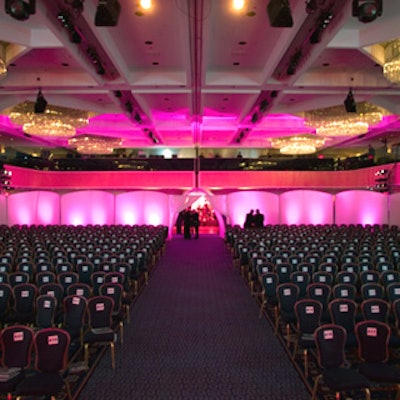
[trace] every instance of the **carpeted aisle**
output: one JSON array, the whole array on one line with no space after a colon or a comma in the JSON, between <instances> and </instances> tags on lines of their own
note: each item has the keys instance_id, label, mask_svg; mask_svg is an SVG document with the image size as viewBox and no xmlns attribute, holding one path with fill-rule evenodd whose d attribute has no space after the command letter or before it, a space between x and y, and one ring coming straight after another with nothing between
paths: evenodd
<instances>
[{"instance_id":1,"label":"carpeted aisle","mask_svg":"<svg viewBox=\"0 0 400 400\"><path fill-rule=\"evenodd\" d=\"M125 328L125 344L116 346L116 371L111 370L109 350L79 396L79 400L132 399L294 399L304 400L311 398L266 320L258 318L258 306L236 270L232 266L232 260L222 239L209 234L197 240L184 240L179 236L167 243L167 249L151 277L149 285L142 293L132 309L131 324Z\"/></svg>"}]
</instances>

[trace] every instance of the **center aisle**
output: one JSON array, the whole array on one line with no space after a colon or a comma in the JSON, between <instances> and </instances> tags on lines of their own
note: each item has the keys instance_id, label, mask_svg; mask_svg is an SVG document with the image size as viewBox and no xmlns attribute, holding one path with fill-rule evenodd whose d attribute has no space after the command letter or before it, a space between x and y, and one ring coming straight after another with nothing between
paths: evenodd
<instances>
[{"instance_id":1,"label":"center aisle","mask_svg":"<svg viewBox=\"0 0 400 400\"><path fill-rule=\"evenodd\" d=\"M116 370L111 370L110 355L109 349L79 396L78 400L135 399L280 399L303 400L311 398L265 318L258 319L259 308L242 279L232 265L232 259L222 239L213 235L206 235L197 240L187 240L177 237L168 242L165 253L154 270L149 283L133 306L131 314L131 324L125 327L124 345L116 345Z\"/></svg>"}]
</instances>

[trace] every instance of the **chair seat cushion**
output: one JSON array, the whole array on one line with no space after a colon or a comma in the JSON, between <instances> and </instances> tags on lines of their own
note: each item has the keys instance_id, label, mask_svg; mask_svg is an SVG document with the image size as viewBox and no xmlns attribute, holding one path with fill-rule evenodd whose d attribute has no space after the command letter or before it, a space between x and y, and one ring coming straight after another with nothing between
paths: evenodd
<instances>
[{"instance_id":1,"label":"chair seat cushion","mask_svg":"<svg viewBox=\"0 0 400 400\"><path fill-rule=\"evenodd\" d=\"M361 373L369 379L378 382L388 382L395 383L400 382L400 369L388 364L380 363L367 363L359 365L359 369L360 373Z\"/></svg>"},{"instance_id":2,"label":"chair seat cushion","mask_svg":"<svg viewBox=\"0 0 400 400\"><path fill-rule=\"evenodd\" d=\"M323 379L326 385L332 389L337 391L343 390L363 388L369 387L370 384L367 378L356 371L350 369L342 368L332 368L323 372Z\"/></svg>"},{"instance_id":3,"label":"chair seat cushion","mask_svg":"<svg viewBox=\"0 0 400 400\"><path fill-rule=\"evenodd\" d=\"M116 342L116 335L115 331L111 329L108 329L103 331L99 330L90 330L85 333L83 341L86 343L101 342Z\"/></svg>"},{"instance_id":4,"label":"chair seat cushion","mask_svg":"<svg viewBox=\"0 0 400 400\"><path fill-rule=\"evenodd\" d=\"M20 396L46 396L55 395L61 391L64 385L64 382L61 376L57 373L33 373L35 374L27 376L17 387L16 390L16 394Z\"/></svg>"}]
</instances>

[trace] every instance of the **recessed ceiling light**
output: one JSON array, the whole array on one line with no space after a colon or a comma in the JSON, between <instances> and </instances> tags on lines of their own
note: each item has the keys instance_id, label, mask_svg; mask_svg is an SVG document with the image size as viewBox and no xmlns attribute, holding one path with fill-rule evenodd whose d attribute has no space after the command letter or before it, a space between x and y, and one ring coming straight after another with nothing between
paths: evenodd
<instances>
[{"instance_id":1,"label":"recessed ceiling light","mask_svg":"<svg viewBox=\"0 0 400 400\"><path fill-rule=\"evenodd\" d=\"M69 65L69 63L63 62L61 65L64 67L68 67Z\"/></svg>"},{"instance_id":2,"label":"recessed ceiling light","mask_svg":"<svg viewBox=\"0 0 400 400\"><path fill-rule=\"evenodd\" d=\"M245 41L239 41L238 44L241 45L245 45L248 43Z\"/></svg>"},{"instance_id":3,"label":"recessed ceiling light","mask_svg":"<svg viewBox=\"0 0 400 400\"><path fill-rule=\"evenodd\" d=\"M152 65L159 65L159 62L152 62Z\"/></svg>"},{"instance_id":4,"label":"recessed ceiling light","mask_svg":"<svg viewBox=\"0 0 400 400\"><path fill-rule=\"evenodd\" d=\"M238 66L241 64L238 62L234 62L233 64L234 66Z\"/></svg>"},{"instance_id":5,"label":"recessed ceiling light","mask_svg":"<svg viewBox=\"0 0 400 400\"><path fill-rule=\"evenodd\" d=\"M322 66L326 67L330 66L330 63L326 62L327 63L323 63Z\"/></svg>"},{"instance_id":6,"label":"recessed ceiling light","mask_svg":"<svg viewBox=\"0 0 400 400\"><path fill-rule=\"evenodd\" d=\"M154 43L150 40L148 40L144 42L146 43L144 44L148 45L152 45Z\"/></svg>"}]
</instances>

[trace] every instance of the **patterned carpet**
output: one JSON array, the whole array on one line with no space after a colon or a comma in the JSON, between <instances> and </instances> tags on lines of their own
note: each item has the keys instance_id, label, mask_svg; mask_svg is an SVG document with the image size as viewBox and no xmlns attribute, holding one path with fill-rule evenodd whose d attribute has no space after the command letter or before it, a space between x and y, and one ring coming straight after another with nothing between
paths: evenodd
<instances>
[{"instance_id":1,"label":"patterned carpet","mask_svg":"<svg viewBox=\"0 0 400 400\"><path fill-rule=\"evenodd\" d=\"M232 259L222 239L213 235L206 235L197 240L184 240L179 236L168 242L166 251L151 277L149 285L142 293L132 308L130 325L126 326L124 345L116 345L116 370L111 369L110 352L107 351L78 397L79 400L134 399L283 399L303 400L309 399L310 395L268 322L265 318L258 319L259 308L240 275L232 266Z\"/></svg>"}]
</instances>

